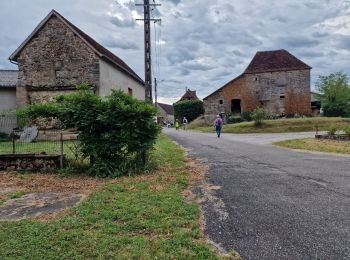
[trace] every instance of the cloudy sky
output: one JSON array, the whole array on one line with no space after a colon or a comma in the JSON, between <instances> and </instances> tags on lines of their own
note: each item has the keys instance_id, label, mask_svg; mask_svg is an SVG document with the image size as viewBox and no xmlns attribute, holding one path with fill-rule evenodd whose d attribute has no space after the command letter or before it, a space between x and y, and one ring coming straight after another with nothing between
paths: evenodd
<instances>
[{"instance_id":1,"label":"cloudy sky","mask_svg":"<svg viewBox=\"0 0 350 260\"><path fill-rule=\"evenodd\" d=\"M158 54L154 61L155 74L159 79L159 100L170 103L178 99L184 92L186 87L197 91L199 97L203 98L244 71L252 58L257 51L285 49L313 67L312 72L312 86L319 76L337 71L342 71L350 75L350 1L341 0L212 0L157 0L162 6L153 11L154 16L162 19L162 23L152 30L153 44L157 38L157 47L154 53ZM142 7L135 7L135 2L139 3L143 0L29 0L0 0L0 69L13 69L17 67L7 61L10 55L32 31L35 26L54 8L73 23L116 54L126 62L143 78L143 24L134 20L142 17Z\"/></svg>"}]
</instances>

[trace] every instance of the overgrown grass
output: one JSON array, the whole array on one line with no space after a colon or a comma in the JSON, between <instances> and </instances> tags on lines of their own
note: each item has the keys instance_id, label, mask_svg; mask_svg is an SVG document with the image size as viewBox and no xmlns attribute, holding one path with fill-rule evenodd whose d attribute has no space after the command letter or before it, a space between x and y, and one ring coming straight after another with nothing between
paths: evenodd
<instances>
[{"instance_id":1,"label":"overgrown grass","mask_svg":"<svg viewBox=\"0 0 350 260\"><path fill-rule=\"evenodd\" d=\"M283 141L275 143L275 145L276 145L293 149L297 149L314 151L325 152L333 153L346 154L350 154L350 142L346 141L324 140L317 139L311 138L307 138L303 139L296 139Z\"/></svg>"},{"instance_id":2,"label":"overgrown grass","mask_svg":"<svg viewBox=\"0 0 350 260\"><path fill-rule=\"evenodd\" d=\"M74 208L71 214L56 220L44 222L29 220L24 220L16 222L0 222L0 259L218 259L216 255L201 239L200 227L198 223L199 209L197 205L186 203L180 193L187 188L189 181L189 173L184 158L184 152L168 138L161 136L152 155L151 159L160 165L157 171L146 175L120 178L115 184L110 184L90 196L85 202Z\"/></svg>"},{"instance_id":3,"label":"overgrown grass","mask_svg":"<svg viewBox=\"0 0 350 260\"><path fill-rule=\"evenodd\" d=\"M27 192L19 191L15 191L17 192L13 192L9 194L8 195L9 199L16 199L21 197L25 195L26 193Z\"/></svg>"},{"instance_id":4,"label":"overgrown grass","mask_svg":"<svg viewBox=\"0 0 350 260\"><path fill-rule=\"evenodd\" d=\"M228 124L224 125L223 129L223 133L238 133L236 134L245 133L272 133L295 132L301 132L316 131L316 127L320 131L328 131L332 126L340 130L344 129L350 126L350 119L346 118L337 118L317 117L312 118L304 118L290 119L268 120L264 120L262 125L258 127L254 126L254 122L246 122L234 124ZM202 124L197 121L195 125L190 124L189 128L195 130L203 132L214 132L214 128L211 126L196 126Z\"/></svg>"}]
</instances>

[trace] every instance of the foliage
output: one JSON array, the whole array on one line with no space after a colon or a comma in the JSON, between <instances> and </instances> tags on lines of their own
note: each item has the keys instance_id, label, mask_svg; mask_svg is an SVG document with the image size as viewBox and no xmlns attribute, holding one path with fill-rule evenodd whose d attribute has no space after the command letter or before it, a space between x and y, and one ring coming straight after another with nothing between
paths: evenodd
<instances>
[{"instance_id":1,"label":"foliage","mask_svg":"<svg viewBox=\"0 0 350 260\"><path fill-rule=\"evenodd\" d=\"M9 135L7 133L1 132L0 133L0 142L7 141L10 139Z\"/></svg>"},{"instance_id":2,"label":"foliage","mask_svg":"<svg viewBox=\"0 0 350 260\"><path fill-rule=\"evenodd\" d=\"M261 126L263 124L263 120L268 118L268 113L266 109L264 108L256 108L256 109L252 111L251 116L254 122L254 125L257 126Z\"/></svg>"},{"instance_id":3,"label":"foliage","mask_svg":"<svg viewBox=\"0 0 350 260\"><path fill-rule=\"evenodd\" d=\"M326 116L335 116L350 117L350 92L349 79L347 75L341 72L337 72L326 76L320 76L316 84L317 89L320 93L319 97L320 97L325 117Z\"/></svg>"},{"instance_id":4,"label":"foliage","mask_svg":"<svg viewBox=\"0 0 350 260\"><path fill-rule=\"evenodd\" d=\"M329 130L328 133L330 135L335 135L337 131L337 127L333 125L332 125Z\"/></svg>"},{"instance_id":5,"label":"foliage","mask_svg":"<svg viewBox=\"0 0 350 260\"><path fill-rule=\"evenodd\" d=\"M185 117L186 117L189 123L204 113L204 111L203 102L199 100L186 100L184 101L180 101L173 104L175 116L175 118L180 120L181 123L184 116Z\"/></svg>"},{"instance_id":6,"label":"foliage","mask_svg":"<svg viewBox=\"0 0 350 260\"><path fill-rule=\"evenodd\" d=\"M116 177L121 175L138 171L144 166L146 153L151 149L156 139L159 132L159 128L154 120L156 113L156 109L145 102L139 101L125 94L121 91L113 91L109 97L102 98L93 93L92 88L87 84L82 84L77 87L77 91L70 94L57 97L53 103L40 103L29 106L24 112L32 121L39 117L50 117L57 118L68 128L75 128L79 131L80 151L85 158L90 158L90 171L94 174L103 177L109 176Z\"/></svg>"},{"instance_id":7,"label":"foliage","mask_svg":"<svg viewBox=\"0 0 350 260\"><path fill-rule=\"evenodd\" d=\"M345 127L343 131L346 133L344 134L350 135L350 126L346 126L348 127Z\"/></svg>"},{"instance_id":8,"label":"foliage","mask_svg":"<svg viewBox=\"0 0 350 260\"><path fill-rule=\"evenodd\" d=\"M247 122L252 121L252 117L251 116L252 112L248 112L249 111L245 112L242 112L241 115L242 121L249 121Z\"/></svg>"},{"instance_id":9,"label":"foliage","mask_svg":"<svg viewBox=\"0 0 350 260\"><path fill-rule=\"evenodd\" d=\"M159 170L146 176L138 176L131 178L123 178L99 189L67 214L54 221L37 221L29 220L0 222L0 259L209 259L219 259L202 238L198 219L200 214L198 206L193 203L187 203L184 199L182 193L188 186L190 174L184 159L184 151L169 139L161 135L150 156L150 160L165 166Z\"/></svg>"},{"instance_id":10,"label":"foliage","mask_svg":"<svg viewBox=\"0 0 350 260\"><path fill-rule=\"evenodd\" d=\"M227 123L231 124L243 122L242 118L240 117L235 116L231 114L227 115L226 119Z\"/></svg>"}]
</instances>

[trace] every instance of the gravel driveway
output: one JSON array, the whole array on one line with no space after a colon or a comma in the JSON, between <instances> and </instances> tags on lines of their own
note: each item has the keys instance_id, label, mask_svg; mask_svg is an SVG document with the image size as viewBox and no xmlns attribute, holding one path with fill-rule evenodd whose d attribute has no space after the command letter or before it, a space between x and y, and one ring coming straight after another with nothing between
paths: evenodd
<instances>
[{"instance_id":1,"label":"gravel driveway","mask_svg":"<svg viewBox=\"0 0 350 260\"><path fill-rule=\"evenodd\" d=\"M234 248L245 259L350 259L350 158L343 156L298 152L272 146L270 142L293 138L313 136L315 133L277 134L253 134L237 135L223 134L221 139L216 138L214 134L208 134L189 131L176 131L172 129L165 129L164 133L171 136L179 143L190 150L190 155L200 158L206 158L210 166L207 179L207 184L217 187L212 195L216 198L206 200L203 205L206 222L205 232L211 239L228 251ZM206 193L200 186L194 189L199 196Z\"/></svg>"}]
</instances>

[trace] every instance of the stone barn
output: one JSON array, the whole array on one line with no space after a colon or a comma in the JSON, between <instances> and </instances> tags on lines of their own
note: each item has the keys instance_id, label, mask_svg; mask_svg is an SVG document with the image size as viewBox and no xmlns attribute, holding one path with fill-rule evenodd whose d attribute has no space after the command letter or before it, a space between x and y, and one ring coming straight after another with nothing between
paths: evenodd
<instances>
[{"instance_id":1,"label":"stone barn","mask_svg":"<svg viewBox=\"0 0 350 260\"><path fill-rule=\"evenodd\" d=\"M264 107L272 114L279 116L286 115L311 115L310 76L311 67L306 64L285 50L278 50L274 51L269 51L257 52L253 59L243 73L220 88L205 98L204 97L205 118L207 122L211 122L218 113L240 115L244 112L250 112L258 107Z\"/></svg>"},{"instance_id":2,"label":"stone barn","mask_svg":"<svg viewBox=\"0 0 350 260\"><path fill-rule=\"evenodd\" d=\"M97 94L101 96L105 96L110 94L112 89L121 89L125 92L141 100L145 100L145 94L144 81L123 61L111 52L102 46L93 39L54 10L52 10L10 57L11 61L18 64L18 80L16 91L17 105L21 107L36 102L48 101L54 96L75 90L76 85L82 83L88 83L92 84Z\"/></svg>"}]
</instances>

